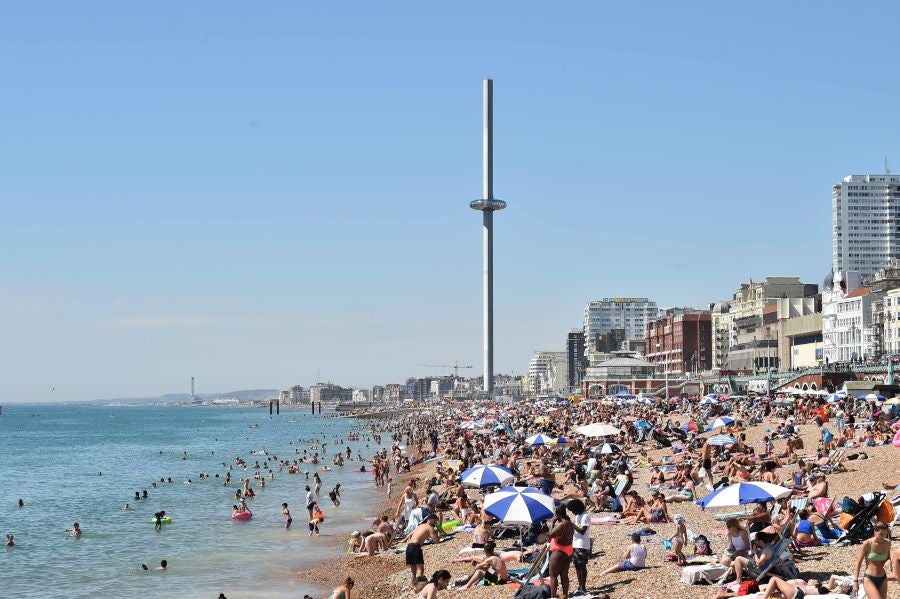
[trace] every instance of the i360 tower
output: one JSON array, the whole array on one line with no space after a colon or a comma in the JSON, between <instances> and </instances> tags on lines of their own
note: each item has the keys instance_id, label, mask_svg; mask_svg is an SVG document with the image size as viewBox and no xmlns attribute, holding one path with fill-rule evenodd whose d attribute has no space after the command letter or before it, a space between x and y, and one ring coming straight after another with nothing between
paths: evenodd
<instances>
[{"instance_id":1,"label":"i360 tower","mask_svg":"<svg viewBox=\"0 0 900 599\"><path fill-rule=\"evenodd\" d=\"M490 396L493 391L493 213L506 207L506 202L493 197L493 81L486 78L483 82L483 188L482 199L470 202L471 208L482 212L483 218L483 327L484 377L483 390Z\"/></svg>"}]
</instances>

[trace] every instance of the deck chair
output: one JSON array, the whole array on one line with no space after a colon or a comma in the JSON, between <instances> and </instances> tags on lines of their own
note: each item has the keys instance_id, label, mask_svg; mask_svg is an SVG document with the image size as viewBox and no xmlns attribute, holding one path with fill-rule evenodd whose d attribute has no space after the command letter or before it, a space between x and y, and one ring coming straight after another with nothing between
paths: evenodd
<instances>
[{"instance_id":1,"label":"deck chair","mask_svg":"<svg viewBox=\"0 0 900 599\"><path fill-rule=\"evenodd\" d=\"M798 512L806 507L808 502L808 497L802 497L798 498L794 498L789 501L789 506L795 509L796 512Z\"/></svg>"},{"instance_id":2,"label":"deck chair","mask_svg":"<svg viewBox=\"0 0 900 599\"><path fill-rule=\"evenodd\" d=\"M533 563L525 575L520 577L510 576L510 580L517 582L523 585L528 584L539 578L543 578L544 574L549 568L549 556L550 558L549 544L545 544L538 552Z\"/></svg>"},{"instance_id":3,"label":"deck chair","mask_svg":"<svg viewBox=\"0 0 900 599\"><path fill-rule=\"evenodd\" d=\"M830 455L828 462L824 465L817 468L826 474L831 474L837 472L847 472L846 468L842 463L846 450L842 448Z\"/></svg>"},{"instance_id":4,"label":"deck chair","mask_svg":"<svg viewBox=\"0 0 900 599\"><path fill-rule=\"evenodd\" d=\"M789 524L785 529L791 528L790 535L785 536L773 546L773 557L762 567L758 568L758 572L753 578L757 583L761 583L763 579L767 576L776 563L782 560L781 555L788 550L792 540L793 532L793 527Z\"/></svg>"}]
</instances>

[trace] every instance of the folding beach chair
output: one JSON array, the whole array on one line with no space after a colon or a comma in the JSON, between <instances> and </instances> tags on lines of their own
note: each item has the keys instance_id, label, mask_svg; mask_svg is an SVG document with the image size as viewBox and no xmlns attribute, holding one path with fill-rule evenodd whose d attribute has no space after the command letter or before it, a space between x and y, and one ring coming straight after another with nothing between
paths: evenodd
<instances>
[{"instance_id":1,"label":"folding beach chair","mask_svg":"<svg viewBox=\"0 0 900 599\"><path fill-rule=\"evenodd\" d=\"M521 577L510 576L510 580L517 582L523 585L528 584L537 579L542 579L549 568L549 556L550 558L549 544L545 544L541 549L539 549L531 566L525 575Z\"/></svg>"},{"instance_id":2,"label":"folding beach chair","mask_svg":"<svg viewBox=\"0 0 900 599\"><path fill-rule=\"evenodd\" d=\"M826 465L818 466L818 469L826 474L830 474L838 472L846 472L847 470L843 464L843 460L846 450L842 448L832 453Z\"/></svg>"}]
</instances>

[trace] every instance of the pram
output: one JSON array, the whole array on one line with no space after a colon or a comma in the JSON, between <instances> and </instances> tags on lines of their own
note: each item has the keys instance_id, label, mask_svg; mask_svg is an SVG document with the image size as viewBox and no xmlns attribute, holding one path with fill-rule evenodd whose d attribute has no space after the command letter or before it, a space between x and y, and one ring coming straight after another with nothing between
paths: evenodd
<instances>
[{"instance_id":1,"label":"pram","mask_svg":"<svg viewBox=\"0 0 900 599\"><path fill-rule=\"evenodd\" d=\"M872 520L877 516L880 507L885 498L883 493L875 492L862 497L852 518L846 526L845 531L836 542L843 545L860 543L871 537L874 532ZM847 513L846 504L845 502L845 513Z\"/></svg>"}]
</instances>

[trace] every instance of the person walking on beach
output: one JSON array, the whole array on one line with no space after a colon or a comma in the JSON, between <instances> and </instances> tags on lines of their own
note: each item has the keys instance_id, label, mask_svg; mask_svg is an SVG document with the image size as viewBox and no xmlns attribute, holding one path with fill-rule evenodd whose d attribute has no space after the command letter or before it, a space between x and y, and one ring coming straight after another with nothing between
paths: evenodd
<instances>
[{"instance_id":1,"label":"person walking on beach","mask_svg":"<svg viewBox=\"0 0 900 599\"><path fill-rule=\"evenodd\" d=\"M429 514L426 521L416 526L410 534L405 538L403 542L407 543L405 554L405 564L410 567L411 575L411 587L414 583L417 576L424 574L424 555L422 551L422 546L429 538L433 543L438 543L439 539L435 529L438 517L434 514Z\"/></svg>"}]
</instances>

